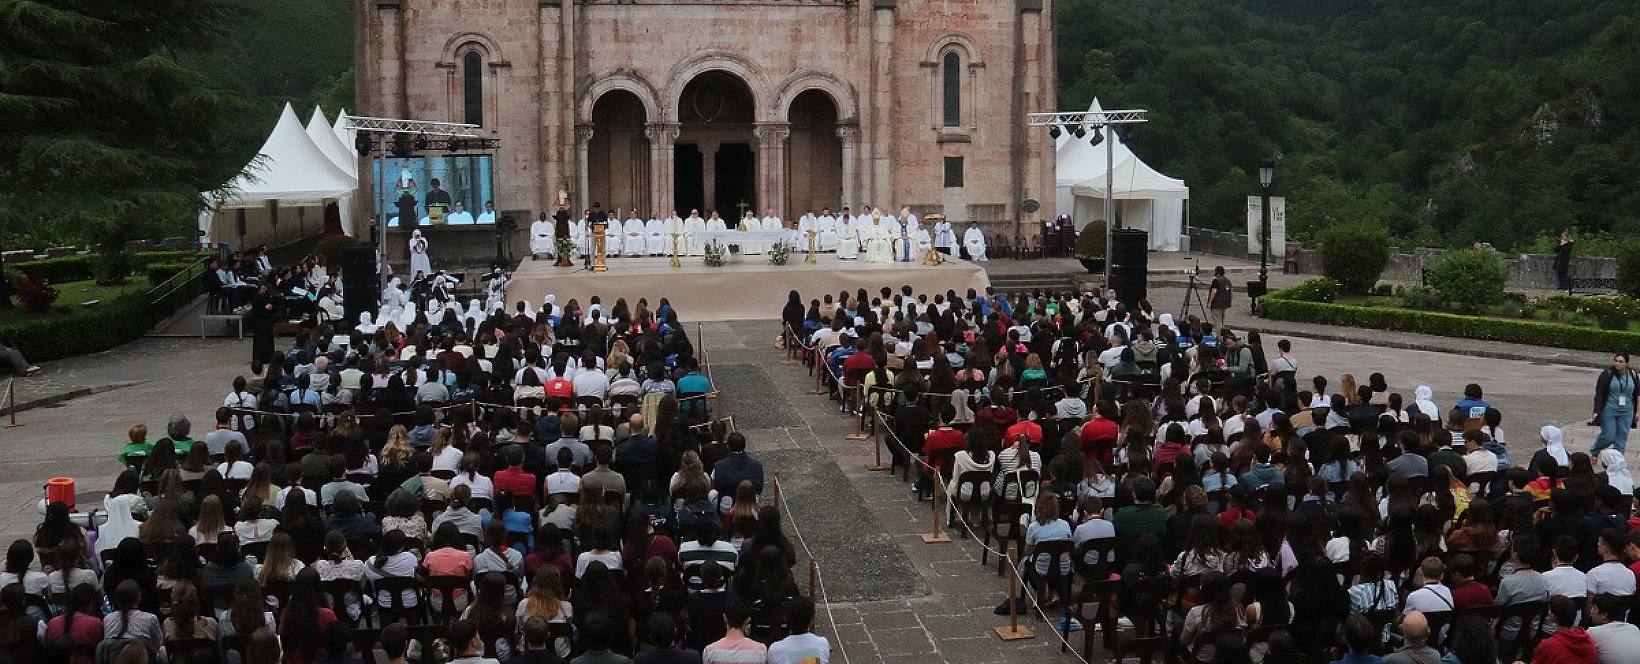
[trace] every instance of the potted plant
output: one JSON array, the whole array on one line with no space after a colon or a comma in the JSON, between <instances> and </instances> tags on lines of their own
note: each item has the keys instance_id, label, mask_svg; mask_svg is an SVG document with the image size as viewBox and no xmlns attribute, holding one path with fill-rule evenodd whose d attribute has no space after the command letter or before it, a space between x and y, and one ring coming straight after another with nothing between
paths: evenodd
<instances>
[{"instance_id":1,"label":"potted plant","mask_svg":"<svg viewBox=\"0 0 1640 664\"><path fill-rule=\"evenodd\" d=\"M1102 218L1091 221L1080 230L1075 243L1074 256L1089 273L1099 273L1103 271L1106 258L1106 235L1105 230L1106 222Z\"/></svg>"}]
</instances>

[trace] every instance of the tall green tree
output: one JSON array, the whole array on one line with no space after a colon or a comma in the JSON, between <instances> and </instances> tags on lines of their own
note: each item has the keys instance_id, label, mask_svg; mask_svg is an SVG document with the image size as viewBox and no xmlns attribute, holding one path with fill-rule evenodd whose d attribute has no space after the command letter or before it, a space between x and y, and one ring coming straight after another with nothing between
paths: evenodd
<instances>
[{"instance_id":1,"label":"tall green tree","mask_svg":"<svg viewBox=\"0 0 1640 664\"><path fill-rule=\"evenodd\" d=\"M185 59L210 50L227 35L233 6L222 0L0 0L0 118L0 236L32 226L60 230L98 246L108 266L114 267L127 240L191 233L207 192L216 191L244 166L246 155L222 147L243 141L244 105L237 95L212 83Z\"/></svg>"}]
</instances>

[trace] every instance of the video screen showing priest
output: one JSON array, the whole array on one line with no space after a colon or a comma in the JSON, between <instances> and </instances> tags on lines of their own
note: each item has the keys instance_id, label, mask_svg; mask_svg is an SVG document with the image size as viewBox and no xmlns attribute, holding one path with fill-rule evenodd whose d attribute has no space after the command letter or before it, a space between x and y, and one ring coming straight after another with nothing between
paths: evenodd
<instances>
[{"instance_id":1,"label":"video screen showing priest","mask_svg":"<svg viewBox=\"0 0 1640 664\"><path fill-rule=\"evenodd\" d=\"M413 201L416 218L412 223L422 226L433 225L479 225L495 223L493 157L489 155L449 155L396 157L372 161L373 176L383 176L377 181L386 182L388 226L395 227L411 223L401 223L398 201L407 196Z\"/></svg>"}]
</instances>

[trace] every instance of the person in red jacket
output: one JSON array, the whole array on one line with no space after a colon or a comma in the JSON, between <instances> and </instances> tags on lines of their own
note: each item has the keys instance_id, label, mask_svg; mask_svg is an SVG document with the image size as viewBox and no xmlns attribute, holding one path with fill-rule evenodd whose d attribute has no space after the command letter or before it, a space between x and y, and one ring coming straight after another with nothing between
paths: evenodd
<instances>
[{"instance_id":1,"label":"person in red jacket","mask_svg":"<svg viewBox=\"0 0 1640 664\"><path fill-rule=\"evenodd\" d=\"M1032 447L1040 447L1043 440L1043 434L1042 427L1035 422L1028 419L1021 419L1005 430L1005 439L1012 440L1021 435L1026 436Z\"/></svg>"},{"instance_id":2,"label":"person in red jacket","mask_svg":"<svg viewBox=\"0 0 1640 664\"><path fill-rule=\"evenodd\" d=\"M923 442L922 453L926 462L939 470L943 480L950 480L954 455L966 446L966 439L964 433L952 427L951 423L955 416L955 408L947 403L939 412L940 424L938 428L928 433Z\"/></svg>"},{"instance_id":3,"label":"person in red jacket","mask_svg":"<svg viewBox=\"0 0 1640 664\"><path fill-rule=\"evenodd\" d=\"M1494 596L1487 585L1476 580L1477 563L1472 555L1460 552L1452 557L1449 573L1449 581L1455 610L1489 606L1495 603Z\"/></svg>"},{"instance_id":4,"label":"person in red jacket","mask_svg":"<svg viewBox=\"0 0 1640 664\"><path fill-rule=\"evenodd\" d=\"M1530 664L1598 664L1598 649L1585 629L1576 626L1577 613L1580 607L1577 600L1562 595L1550 599L1549 608L1557 628L1555 633L1539 642Z\"/></svg>"},{"instance_id":5,"label":"person in red jacket","mask_svg":"<svg viewBox=\"0 0 1640 664\"><path fill-rule=\"evenodd\" d=\"M1109 466L1113 450L1119 437L1119 427L1118 423L1119 413L1114 402L1101 400L1095 407L1095 416L1082 426L1079 435L1081 449L1086 457L1095 458L1102 464Z\"/></svg>"}]
</instances>

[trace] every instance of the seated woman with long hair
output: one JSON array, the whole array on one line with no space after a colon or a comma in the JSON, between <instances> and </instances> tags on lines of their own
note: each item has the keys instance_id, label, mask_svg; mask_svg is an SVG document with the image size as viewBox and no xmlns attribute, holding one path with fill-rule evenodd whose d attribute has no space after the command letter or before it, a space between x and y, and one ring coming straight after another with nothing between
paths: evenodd
<instances>
[{"instance_id":1,"label":"seated woman with long hair","mask_svg":"<svg viewBox=\"0 0 1640 664\"><path fill-rule=\"evenodd\" d=\"M308 664L317 660L322 652L321 637L337 619L335 613L325 605L321 598L319 574L315 569L307 568L298 573L293 581L289 598L277 620L285 664Z\"/></svg>"},{"instance_id":2,"label":"seated woman with long hair","mask_svg":"<svg viewBox=\"0 0 1640 664\"><path fill-rule=\"evenodd\" d=\"M1202 575L1199 602L1186 614L1179 640L1191 653L1195 662L1215 662L1215 641L1220 633L1228 630L1245 628L1247 624L1240 606L1235 602L1228 576L1215 571Z\"/></svg>"},{"instance_id":3,"label":"seated woman with long hair","mask_svg":"<svg viewBox=\"0 0 1640 664\"><path fill-rule=\"evenodd\" d=\"M431 549L422 562L428 577L457 577L471 580L475 567L472 554L466 549L456 525L447 522L440 525L435 532ZM436 609L441 606L443 601L453 601L459 606L465 606L466 596L465 591L457 590L452 598L443 598L435 593L432 597Z\"/></svg>"}]
</instances>

